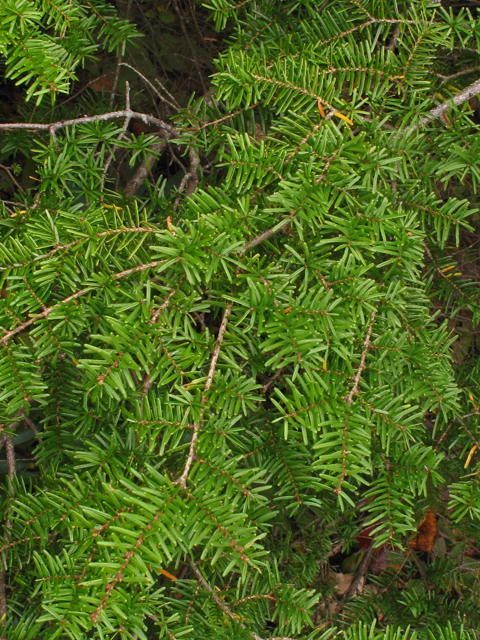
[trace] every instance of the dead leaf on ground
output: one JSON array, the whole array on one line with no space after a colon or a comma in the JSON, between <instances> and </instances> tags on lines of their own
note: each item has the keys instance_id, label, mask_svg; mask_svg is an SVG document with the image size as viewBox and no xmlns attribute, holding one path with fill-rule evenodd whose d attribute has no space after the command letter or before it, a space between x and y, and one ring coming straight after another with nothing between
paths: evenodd
<instances>
[{"instance_id":1,"label":"dead leaf on ground","mask_svg":"<svg viewBox=\"0 0 480 640\"><path fill-rule=\"evenodd\" d=\"M105 91L107 92L113 90L113 79L110 74L105 74L95 79L89 84L89 88L91 88L97 91Z\"/></svg>"},{"instance_id":2,"label":"dead leaf on ground","mask_svg":"<svg viewBox=\"0 0 480 640\"><path fill-rule=\"evenodd\" d=\"M335 589L339 596L343 596L349 588L353 580L354 575L348 574L338 573L332 572L332 575L336 582ZM356 593L361 593L363 589L364 582L364 578L362 578L356 589Z\"/></svg>"},{"instance_id":3,"label":"dead leaf on ground","mask_svg":"<svg viewBox=\"0 0 480 640\"><path fill-rule=\"evenodd\" d=\"M435 515L431 509L427 509L425 518L418 528L418 534L409 541L409 546L414 549L421 551L429 552L432 551L438 532L438 527Z\"/></svg>"}]
</instances>

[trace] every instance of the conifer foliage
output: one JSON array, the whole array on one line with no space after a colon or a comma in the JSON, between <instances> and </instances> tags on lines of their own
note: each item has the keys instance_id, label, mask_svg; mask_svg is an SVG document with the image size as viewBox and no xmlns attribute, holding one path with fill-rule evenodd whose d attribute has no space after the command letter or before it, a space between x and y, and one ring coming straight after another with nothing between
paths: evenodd
<instances>
[{"instance_id":1,"label":"conifer foliage","mask_svg":"<svg viewBox=\"0 0 480 640\"><path fill-rule=\"evenodd\" d=\"M5 76L26 87L17 121L1 124L2 158L15 195L1 204L0 417L4 476L0 595L3 638L14 640L165 638L407 640L416 638L473 639L480 628L478 571L480 567L479 410L478 273L457 267L461 250L472 243L476 229L480 154L478 117L480 21L475 12L426 0L258 1L209 0L204 3L218 30L229 28L228 46L219 53L210 91L167 118L132 108L130 87L122 79L122 54L142 39L133 23L119 18L110 4L99 0L4 0L0 6L0 44ZM58 104L81 68L101 50L118 57L118 96L112 109L100 102ZM132 168L153 161L174 144L183 171L178 185L145 170L136 196L120 186L112 163L122 152ZM35 182L25 189L18 176L25 157ZM352 584L339 595L338 575L353 575ZM136 137L130 130L134 120L150 128ZM162 101L176 100L161 87Z\"/></svg>"}]
</instances>

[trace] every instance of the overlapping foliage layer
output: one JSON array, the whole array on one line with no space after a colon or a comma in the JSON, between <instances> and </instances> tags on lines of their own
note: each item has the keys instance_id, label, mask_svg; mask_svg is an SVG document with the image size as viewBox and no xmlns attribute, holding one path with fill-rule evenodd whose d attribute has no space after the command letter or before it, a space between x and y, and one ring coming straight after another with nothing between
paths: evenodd
<instances>
[{"instance_id":1,"label":"overlapping foliage layer","mask_svg":"<svg viewBox=\"0 0 480 640\"><path fill-rule=\"evenodd\" d=\"M39 182L2 216L1 420L6 448L39 431L34 470L5 483L2 557L8 609L2 635L8 639L99 638L362 638L467 637L461 628L478 630L480 499L476 452L464 471L468 455L478 440L479 370L475 337L462 357L455 351L460 317L474 329L480 316L476 280L456 269L456 253L476 226L479 129L470 102L450 107L444 119L426 118L433 107L450 99L477 77L480 22L467 11L447 12L437 3L368 0L337 2L242 2L212 0L210 8L219 28L233 20L235 37L218 59L212 98L192 100L171 124L170 136L199 158L199 188L189 197L171 195L161 178L137 199L125 200L104 168L110 154L120 147L139 158L158 141L154 136L128 137L121 121L88 122L44 132L6 131L2 143L13 149L31 149ZM0 41L9 76L25 80L33 97L68 89L68 79L92 46L119 47L137 34L127 23L113 23L98 2L45 3L10 0L0 7ZM376 547L391 550L383 569L368 580L375 587L337 607L328 559L341 549L344 558L358 549L356 536L368 526ZM416 557L406 551L428 507L438 517L442 543L433 555ZM36 121L52 122L50 110L40 110Z\"/></svg>"}]
</instances>

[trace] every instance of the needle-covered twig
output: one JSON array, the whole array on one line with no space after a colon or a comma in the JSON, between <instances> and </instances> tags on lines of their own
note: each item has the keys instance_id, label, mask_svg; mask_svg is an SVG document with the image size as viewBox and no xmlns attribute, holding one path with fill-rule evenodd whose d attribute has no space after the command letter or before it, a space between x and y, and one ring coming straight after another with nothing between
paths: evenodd
<instances>
[{"instance_id":1,"label":"needle-covered twig","mask_svg":"<svg viewBox=\"0 0 480 640\"><path fill-rule=\"evenodd\" d=\"M198 441L199 433L206 407L207 395L212 384L223 340L233 303L229 302L226 306L219 331L206 382L204 390L201 399L201 408L200 415L197 421L194 425L192 437L190 445L189 452L185 466L181 476L175 483L180 485L182 489L186 488L186 484L187 478L195 457L196 446Z\"/></svg>"}]
</instances>

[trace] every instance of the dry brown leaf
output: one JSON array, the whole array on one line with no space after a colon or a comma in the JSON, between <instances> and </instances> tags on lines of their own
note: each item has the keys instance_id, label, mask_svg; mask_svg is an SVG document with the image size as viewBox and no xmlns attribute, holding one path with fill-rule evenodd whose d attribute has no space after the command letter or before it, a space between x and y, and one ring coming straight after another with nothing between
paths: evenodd
<instances>
[{"instance_id":1,"label":"dry brown leaf","mask_svg":"<svg viewBox=\"0 0 480 640\"><path fill-rule=\"evenodd\" d=\"M106 74L94 79L90 84L89 82L89 87L97 91L102 91L102 90L107 92L113 90L113 80L110 74Z\"/></svg>"},{"instance_id":2,"label":"dry brown leaf","mask_svg":"<svg viewBox=\"0 0 480 640\"><path fill-rule=\"evenodd\" d=\"M425 518L418 528L418 534L409 541L409 546L420 551L430 552L433 548L438 532L438 527L435 515L431 509L428 509Z\"/></svg>"},{"instance_id":3,"label":"dry brown leaf","mask_svg":"<svg viewBox=\"0 0 480 640\"><path fill-rule=\"evenodd\" d=\"M332 572L331 576L332 575L336 582L335 589L339 596L343 596L349 588L353 580L354 575L348 574L338 573ZM365 580L362 578L356 589L356 593L360 593L363 591L363 587Z\"/></svg>"},{"instance_id":4,"label":"dry brown leaf","mask_svg":"<svg viewBox=\"0 0 480 640\"><path fill-rule=\"evenodd\" d=\"M348 574L338 573L332 572L332 576L336 582L335 589L339 595L343 595L347 591L351 584L353 579L353 575Z\"/></svg>"}]
</instances>

